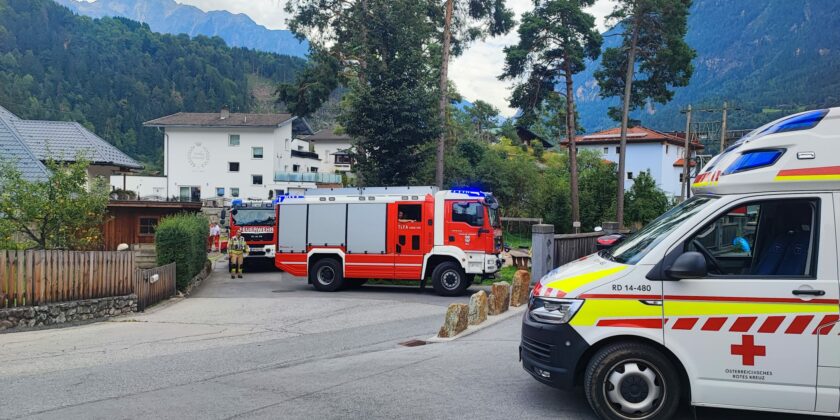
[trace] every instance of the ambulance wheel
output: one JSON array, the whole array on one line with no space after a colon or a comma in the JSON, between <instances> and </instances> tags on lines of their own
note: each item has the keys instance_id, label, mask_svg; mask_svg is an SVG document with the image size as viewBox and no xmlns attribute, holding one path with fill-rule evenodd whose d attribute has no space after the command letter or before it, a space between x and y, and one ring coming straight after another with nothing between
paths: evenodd
<instances>
[{"instance_id":1,"label":"ambulance wheel","mask_svg":"<svg viewBox=\"0 0 840 420\"><path fill-rule=\"evenodd\" d=\"M316 262L310 271L310 280L313 285L318 291L331 292L337 291L343 286L344 282L342 268L340 262L332 258L325 258Z\"/></svg>"},{"instance_id":2,"label":"ambulance wheel","mask_svg":"<svg viewBox=\"0 0 840 420\"><path fill-rule=\"evenodd\" d=\"M652 346L635 343L616 343L600 350L590 361L585 372L584 387L587 399L593 410L603 419L620 420L651 420L672 418L679 406L681 394L679 374L669 358Z\"/></svg>"},{"instance_id":3,"label":"ambulance wheel","mask_svg":"<svg viewBox=\"0 0 840 420\"><path fill-rule=\"evenodd\" d=\"M438 295L447 296L457 296L462 294L469 285L467 277L460 265L451 261L447 261L441 263L434 268L432 275L432 284L435 291Z\"/></svg>"}]
</instances>

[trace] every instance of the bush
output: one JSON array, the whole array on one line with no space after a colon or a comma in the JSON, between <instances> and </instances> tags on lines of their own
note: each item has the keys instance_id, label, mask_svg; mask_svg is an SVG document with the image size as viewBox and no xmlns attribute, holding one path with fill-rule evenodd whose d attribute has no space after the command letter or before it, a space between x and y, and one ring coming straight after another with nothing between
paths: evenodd
<instances>
[{"instance_id":1,"label":"bush","mask_svg":"<svg viewBox=\"0 0 840 420\"><path fill-rule=\"evenodd\" d=\"M179 214L162 219L156 229L155 241L158 265L163 265L175 262L176 266L177 285L179 289L185 288L193 277L202 270L207 259L208 221L203 215L193 214Z\"/></svg>"}]
</instances>

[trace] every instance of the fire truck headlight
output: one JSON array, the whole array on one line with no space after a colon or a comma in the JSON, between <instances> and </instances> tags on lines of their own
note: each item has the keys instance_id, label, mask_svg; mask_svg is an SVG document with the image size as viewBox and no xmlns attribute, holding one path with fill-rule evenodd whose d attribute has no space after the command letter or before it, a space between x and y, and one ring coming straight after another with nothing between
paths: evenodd
<instances>
[{"instance_id":1,"label":"fire truck headlight","mask_svg":"<svg viewBox=\"0 0 840 420\"><path fill-rule=\"evenodd\" d=\"M529 314L533 320L544 323L553 324L564 324L569 322L578 311L583 304L585 300L575 299L563 299L539 297L533 297L529 303Z\"/></svg>"}]
</instances>

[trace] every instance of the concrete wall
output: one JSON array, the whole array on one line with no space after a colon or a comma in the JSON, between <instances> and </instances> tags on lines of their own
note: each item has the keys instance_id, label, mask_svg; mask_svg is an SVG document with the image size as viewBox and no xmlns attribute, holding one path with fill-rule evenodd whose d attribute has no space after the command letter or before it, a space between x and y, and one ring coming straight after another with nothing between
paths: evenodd
<instances>
[{"instance_id":1,"label":"concrete wall","mask_svg":"<svg viewBox=\"0 0 840 420\"><path fill-rule=\"evenodd\" d=\"M627 156L625 162L626 172L632 172L634 178L641 172L649 170L652 177L656 180L658 187L671 196L679 196L681 187L679 181L680 168L674 168L673 163L682 156L682 147L674 145L659 143L648 143L634 144L627 144ZM579 145L577 148L597 151L607 160L618 162L617 144ZM630 189L633 184L633 180L627 178L625 173L625 188Z\"/></svg>"},{"instance_id":2,"label":"concrete wall","mask_svg":"<svg viewBox=\"0 0 840 420\"><path fill-rule=\"evenodd\" d=\"M294 164L299 164L305 167L310 159L291 158L291 151L299 146L301 141L293 138L291 123L274 128L168 128L164 140L166 144L164 168L168 178L168 196L179 196L183 187L200 187L201 198L218 198L217 189L223 188L223 197L234 198L232 188L239 188L238 198L267 200L271 191L313 188L315 183L297 182L274 182L274 171L291 171ZM239 135L240 145L229 146L229 137L232 133ZM263 158L254 158L253 152L255 147L263 147ZM229 162L239 162L239 172L229 172ZM262 175L262 185L254 185L253 175ZM303 151L308 151L308 143L303 141Z\"/></svg>"}]
</instances>

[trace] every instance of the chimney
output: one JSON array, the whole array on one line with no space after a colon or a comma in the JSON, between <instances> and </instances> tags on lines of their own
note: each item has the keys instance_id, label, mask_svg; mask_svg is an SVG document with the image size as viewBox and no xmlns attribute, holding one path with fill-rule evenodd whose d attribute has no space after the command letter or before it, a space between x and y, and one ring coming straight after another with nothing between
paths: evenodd
<instances>
[{"instance_id":1,"label":"chimney","mask_svg":"<svg viewBox=\"0 0 840 420\"><path fill-rule=\"evenodd\" d=\"M220 119L223 120L229 118L230 114L229 110L227 106L226 106L222 108L220 114Z\"/></svg>"}]
</instances>

